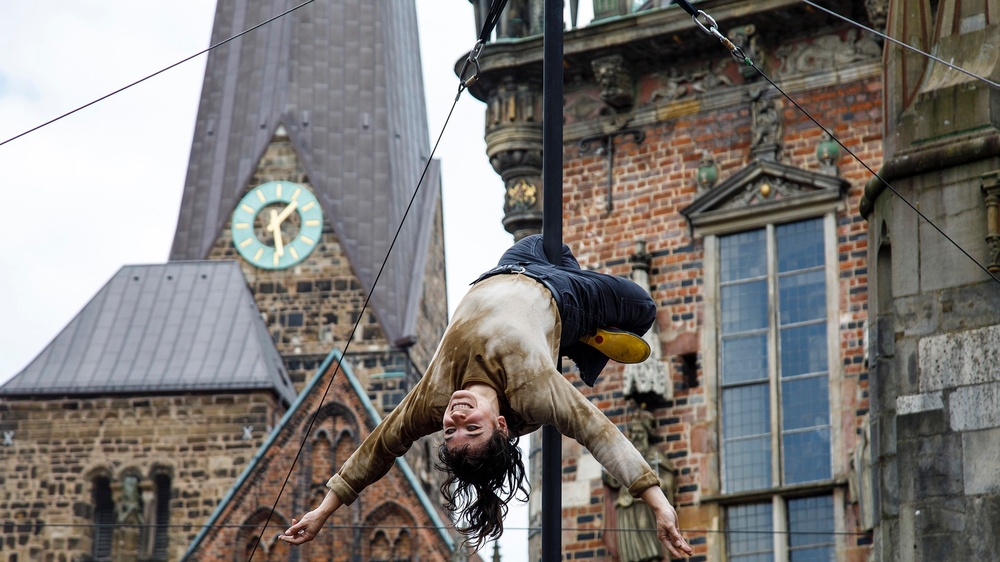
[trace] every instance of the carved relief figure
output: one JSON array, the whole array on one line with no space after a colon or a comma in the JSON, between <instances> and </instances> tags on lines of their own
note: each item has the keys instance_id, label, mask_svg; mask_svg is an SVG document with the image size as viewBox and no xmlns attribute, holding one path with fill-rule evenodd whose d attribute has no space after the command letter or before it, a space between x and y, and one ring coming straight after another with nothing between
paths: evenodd
<instances>
[{"instance_id":1,"label":"carved relief figure","mask_svg":"<svg viewBox=\"0 0 1000 562\"><path fill-rule=\"evenodd\" d=\"M752 138L751 145L751 152L755 157L768 160L777 160L782 140L782 126L780 112L775 99L765 94L766 88L759 86L750 88L752 122L751 127Z\"/></svg>"},{"instance_id":2,"label":"carved relief figure","mask_svg":"<svg viewBox=\"0 0 1000 562\"><path fill-rule=\"evenodd\" d=\"M655 514L641 499L633 498L626 487L620 485L607 471L602 471L602 479L606 485L617 492L614 498L613 507L607 515L609 523L608 527L621 530L604 534L611 550L617 552L617 557L620 562L646 562L659 561L665 559L665 554L656 536ZM677 471L672 462L657 449L650 446L649 440L654 431L652 413L644 408L640 408L628 423L628 433L629 439L643 456L657 475L660 487L671 503L673 502L675 482Z\"/></svg>"},{"instance_id":3,"label":"carved relief figure","mask_svg":"<svg viewBox=\"0 0 1000 562\"><path fill-rule=\"evenodd\" d=\"M117 562L129 562L137 560L142 526L145 522L140 493L138 477L131 475L127 475L122 479L120 495L115 505L115 517L117 525L113 537L113 559Z\"/></svg>"},{"instance_id":4,"label":"carved relief figure","mask_svg":"<svg viewBox=\"0 0 1000 562\"><path fill-rule=\"evenodd\" d=\"M654 103L660 101L670 102L691 95L703 94L721 86L732 86L732 81L725 73L725 69L730 63L729 59L721 59L713 66L711 61L707 61L692 70L683 73L674 67L665 72L656 73L651 77L660 85L655 88L650 96L649 102Z\"/></svg>"},{"instance_id":5,"label":"carved relief figure","mask_svg":"<svg viewBox=\"0 0 1000 562\"><path fill-rule=\"evenodd\" d=\"M841 67L849 63L881 57L882 48L877 42L866 35L861 35L855 30L850 30L842 37L838 35L829 35L820 37L808 43L782 47L775 53L780 63L780 74L786 76L791 74L818 71Z\"/></svg>"},{"instance_id":6,"label":"carved relief figure","mask_svg":"<svg viewBox=\"0 0 1000 562\"><path fill-rule=\"evenodd\" d=\"M617 111L622 111L631 108L635 101L634 80L626 65L624 58L620 55L613 55L593 60L591 66L594 73L595 79L600 87L600 98Z\"/></svg>"}]
</instances>

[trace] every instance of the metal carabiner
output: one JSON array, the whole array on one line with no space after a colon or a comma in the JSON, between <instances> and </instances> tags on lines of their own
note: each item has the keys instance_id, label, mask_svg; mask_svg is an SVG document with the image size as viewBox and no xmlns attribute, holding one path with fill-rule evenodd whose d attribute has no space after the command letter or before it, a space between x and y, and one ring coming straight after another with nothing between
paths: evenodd
<instances>
[{"instance_id":1,"label":"metal carabiner","mask_svg":"<svg viewBox=\"0 0 1000 562\"><path fill-rule=\"evenodd\" d=\"M707 34L712 35L718 35L716 20L702 10L699 10L696 15L692 16L692 20ZM699 20L699 17L703 17L707 19L709 23L708 27Z\"/></svg>"},{"instance_id":2,"label":"metal carabiner","mask_svg":"<svg viewBox=\"0 0 1000 562\"><path fill-rule=\"evenodd\" d=\"M732 55L738 62L752 64L752 63L741 48L737 46L718 30L718 25L715 19L703 11L699 10L696 16L692 16L693 21L706 33L715 37L730 51ZM709 25L707 26L698 19L703 16L707 21Z\"/></svg>"},{"instance_id":3,"label":"metal carabiner","mask_svg":"<svg viewBox=\"0 0 1000 562\"><path fill-rule=\"evenodd\" d=\"M471 50L463 70L463 75L464 77L464 72L471 63L475 67L475 71L473 75L466 80L463 80L464 87L467 88L474 84L478 79L481 70L479 58L485 43L481 40L478 40L472 50Z\"/></svg>"}]
</instances>

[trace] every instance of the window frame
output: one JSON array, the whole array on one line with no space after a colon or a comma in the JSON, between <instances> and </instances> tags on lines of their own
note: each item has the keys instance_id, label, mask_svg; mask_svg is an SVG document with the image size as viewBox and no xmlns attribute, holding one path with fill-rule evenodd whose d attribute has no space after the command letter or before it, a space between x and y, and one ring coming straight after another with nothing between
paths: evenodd
<instances>
[{"instance_id":1,"label":"window frame","mask_svg":"<svg viewBox=\"0 0 1000 562\"><path fill-rule=\"evenodd\" d=\"M704 379L706 386L706 399L715 405L715 420L718 448L714 474L706 475L707 487L701 501L720 504L719 526L722 531L728 527L725 516L727 507L771 500L774 534L774 561L785 562L789 560L787 500L816 495L832 495L834 532L839 533L846 529L845 498L845 459L837 453L843 449L843 434L839 423L842 399L843 370L840 347L840 301L839 254L837 232L837 213L843 209L841 200L829 200L821 204L782 208L778 213L763 213L753 218L746 214L739 220L700 225L697 229L704 239L705 312L702 339ZM830 478L801 484L783 485L782 430L780 423L780 380L777 335L779 327L774 324L775 280L774 231L778 224L822 218L826 292L827 366L830 431ZM721 325L720 236L766 228L768 287L768 380L770 401L771 471L771 487L737 492L723 492L725 469L722 436ZM728 560L726 534L720 534L720 540L711 551L719 553L718 560ZM835 538L835 554L839 558L845 546L843 541Z\"/></svg>"}]
</instances>

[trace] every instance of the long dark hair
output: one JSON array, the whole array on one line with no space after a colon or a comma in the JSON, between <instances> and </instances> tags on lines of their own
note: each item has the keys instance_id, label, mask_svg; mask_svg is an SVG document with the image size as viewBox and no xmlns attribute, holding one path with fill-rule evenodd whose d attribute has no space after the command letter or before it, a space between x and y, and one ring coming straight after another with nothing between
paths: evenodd
<instances>
[{"instance_id":1,"label":"long dark hair","mask_svg":"<svg viewBox=\"0 0 1000 562\"><path fill-rule=\"evenodd\" d=\"M456 526L457 530L466 536L465 545L477 551L485 541L499 538L503 531L503 521L508 511L508 502L512 499L527 501L529 491L521 451L518 445L518 438L498 429L480 450L471 453L466 446L449 451L444 444L440 447L438 468L447 474L447 479L440 485L440 490L445 499L445 508L451 512L457 512L462 523Z\"/></svg>"}]
</instances>

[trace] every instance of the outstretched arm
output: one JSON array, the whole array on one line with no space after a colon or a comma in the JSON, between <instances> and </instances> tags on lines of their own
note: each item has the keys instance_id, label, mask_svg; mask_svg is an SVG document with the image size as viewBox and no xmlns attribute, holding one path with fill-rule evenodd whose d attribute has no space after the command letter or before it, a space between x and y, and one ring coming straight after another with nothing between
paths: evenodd
<instances>
[{"instance_id":1,"label":"outstretched arm","mask_svg":"<svg viewBox=\"0 0 1000 562\"><path fill-rule=\"evenodd\" d=\"M657 486L651 486L641 493L641 497L649 506L655 514L657 529L657 537L670 553L673 558L679 558L685 555L689 556L693 553L692 549L681 535L677 525L677 513L665 496L661 488Z\"/></svg>"},{"instance_id":2,"label":"outstretched arm","mask_svg":"<svg viewBox=\"0 0 1000 562\"><path fill-rule=\"evenodd\" d=\"M327 520L342 504L341 501L332 490L327 492L325 498L317 508L305 514L301 520L292 519L292 525L279 538L287 543L297 545L312 541L318 534Z\"/></svg>"}]
</instances>

